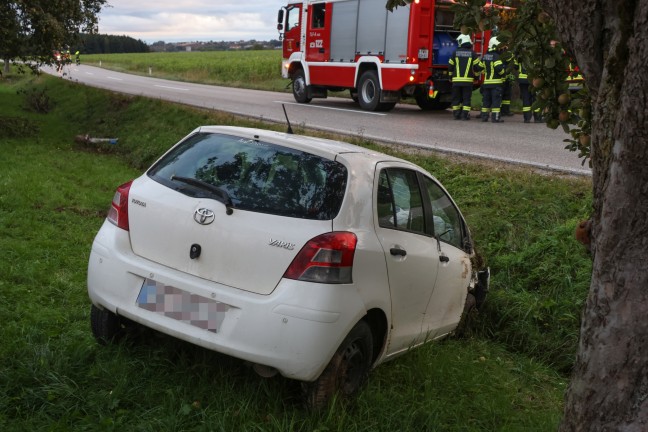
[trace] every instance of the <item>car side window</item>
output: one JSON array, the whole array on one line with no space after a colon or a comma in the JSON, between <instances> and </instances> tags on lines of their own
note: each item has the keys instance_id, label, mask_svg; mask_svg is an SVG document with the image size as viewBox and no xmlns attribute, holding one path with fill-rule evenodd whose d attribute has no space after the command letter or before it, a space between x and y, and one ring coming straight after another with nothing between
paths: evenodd
<instances>
[{"instance_id":1,"label":"car side window","mask_svg":"<svg viewBox=\"0 0 648 432\"><path fill-rule=\"evenodd\" d=\"M404 169L384 169L380 172L377 197L377 207L379 226L418 233L425 234L425 221L422 196L417 177L416 172Z\"/></svg>"},{"instance_id":2,"label":"car side window","mask_svg":"<svg viewBox=\"0 0 648 432\"><path fill-rule=\"evenodd\" d=\"M464 228L463 221L458 210L441 187L432 180L426 177L424 181L426 190L432 207L433 217L434 235L439 237L441 241L448 243L463 250Z\"/></svg>"}]
</instances>

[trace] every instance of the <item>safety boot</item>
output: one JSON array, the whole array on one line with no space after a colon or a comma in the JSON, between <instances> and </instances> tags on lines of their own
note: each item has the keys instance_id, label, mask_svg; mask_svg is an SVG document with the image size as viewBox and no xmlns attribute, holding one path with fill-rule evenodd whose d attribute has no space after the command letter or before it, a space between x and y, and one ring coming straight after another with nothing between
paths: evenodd
<instances>
[{"instance_id":1,"label":"safety boot","mask_svg":"<svg viewBox=\"0 0 648 432\"><path fill-rule=\"evenodd\" d=\"M488 122L489 117L489 113L487 112L482 112L481 115L481 121L484 122Z\"/></svg>"},{"instance_id":2,"label":"safety boot","mask_svg":"<svg viewBox=\"0 0 648 432\"><path fill-rule=\"evenodd\" d=\"M497 112L498 113L492 113L491 117L491 121L494 123L504 122L504 121L501 117L501 113Z\"/></svg>"},{"instance_id":3,"label":"safety boot","mask_svg":"<svg viewBox=\"0 0 648 432\"><path fill-rule=\"evenodd\" d=\"M462 120L466 121L469 120L470 120L470 112L466 110L463 110L462 113Z\"/></svg>"},{"instance_id":4,"label":"safety boot","mask_svg":"<svg viewBox=\"0 0 648 432\"><path fill-rule=\"evenodd\" d=\"M531 113L529 112L524 112L523 116L524 118L524 123L530 123L531 119Z\"/></svg>"},{"instance_id":5,"label":"safety boot","mask_svg":"<svg viewBox=\"0 0 648 432\"><path fill-rule=\"evenodd\" d=\"M453 116L454 120L460 120L461 118L461 110L453 110Z\"/></svg>"}]
</instances>

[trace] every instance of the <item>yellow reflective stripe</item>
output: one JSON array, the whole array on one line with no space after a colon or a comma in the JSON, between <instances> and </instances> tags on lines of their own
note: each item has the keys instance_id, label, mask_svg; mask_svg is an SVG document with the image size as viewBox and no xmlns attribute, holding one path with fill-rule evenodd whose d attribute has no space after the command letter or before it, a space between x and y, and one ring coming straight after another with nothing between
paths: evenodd
<instances>
[{"instance_id":1,"label":"yellow reflective stripe","mask_svg":"<svg viewBox=\"0 0 648 432\"><path fill-rule=\"evenodd\" d=\"M472 59L471 57L468 61L464 74L463 78L469 77L468 76L468 74L471 69L472 65Z\"/></svg>"}]
</instances>

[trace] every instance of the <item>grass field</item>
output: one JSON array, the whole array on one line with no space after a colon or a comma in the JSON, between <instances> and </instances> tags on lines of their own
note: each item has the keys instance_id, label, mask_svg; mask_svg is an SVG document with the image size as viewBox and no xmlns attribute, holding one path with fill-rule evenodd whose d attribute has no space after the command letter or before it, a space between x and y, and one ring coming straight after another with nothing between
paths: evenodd
<instances>
[{"instance_id":1,"label":"grass field","mask_svg":"<svg viewBox=\"0 0 648 432\"><path fill-rule=\"evenodd\" d=\"M274 91L285 91L289 81L281 78L281 50L260 50L256 51L219 51L197 52L156 53L92 55L83 56L82 63L97 66L119 71L142 75L149 75L160 78L183 81Z\"/></svg>"},{"instance_id":2,"label":"grass field","mask_svg":"<svg viewBox=\"0 0 648 432\"><path fill-rule=\"evenodd\" d=\"M191 129L202 124L228 124L279 129L283 127L146 99L112 94L46 77L29 82L11 75L0 82L0 186L0 328L0 431L50 430L225 431L554 431L560 418L567 373L573 362L581 307L589 284L591 261L572 235L577 222L590 214L590 180L539 175L519 170L508 171L467 162L453 162L424 154L403 154L356 137L350 141L411 159L427 168L448 188L466 216L480 254L493 271L492 291L483 311L472 322L467 336L425 346L377 368L356 401L348 404L338 403L321 412L307 412L300 405L295 383L282 378L262 380L241 362L147 330L115 346L103 347L95 344L89 329L89 303L85 281L90 244L104 218L116 186L132 178ZM75 134L119 137L119 144L88 147L73 143ZM48 107L48 114L32 111Z\"/></svg>"}]
</instances>

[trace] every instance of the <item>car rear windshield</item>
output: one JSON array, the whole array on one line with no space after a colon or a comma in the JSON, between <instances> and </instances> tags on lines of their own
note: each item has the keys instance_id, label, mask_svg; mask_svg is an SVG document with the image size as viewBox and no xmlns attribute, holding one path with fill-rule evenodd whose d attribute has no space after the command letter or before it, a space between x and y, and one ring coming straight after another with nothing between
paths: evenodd
<instances>
[{"instance_id":1,"label":"car rear windshield","mask_svg":"<svg viewBox=\"0 0 648 432\"><path fill-rule=\"evenodd\" d=\"M224 134L206 133L196 133L177 145L148 171L148 176L154 180L188 196L210 198L227 201L234 209L238 209L306 219L323 220L333 219L338 213L346 190L347 170L341 163L293 149L252 139Z\"/></svg>"}]
</instances>

